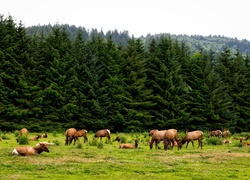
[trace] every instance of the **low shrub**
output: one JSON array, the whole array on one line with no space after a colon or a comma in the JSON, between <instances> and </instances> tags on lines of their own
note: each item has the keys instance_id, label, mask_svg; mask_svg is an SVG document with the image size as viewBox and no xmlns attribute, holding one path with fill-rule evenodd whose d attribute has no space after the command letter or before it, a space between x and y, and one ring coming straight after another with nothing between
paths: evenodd
<instances>
[{"instance_id":1,"label":"low shrub","mask_svg":"<svg viewBox=\"0 0 250 180\"><path fill-rule=\"evenodd\" d=\"M77 142L76 148L78 149L82 149L83 147L83 145L80 141L78 144Z\"/></svg>"},{"instance_id":2,"label":"low shrub","mask_svg":"<svg viewBox=\"0 0 250 180\"><path fill-rule=\"evenodd\" d=\"M99 149L103 149L104 145L102 142L99 142L97 145L98 150Z\"/></svg>"},{"instance_id":3,"label":"low shrub","mask_svg":"<svg viewBox=\"0 0 250 180\"><path fill-rule=\"evenodd\" d=\"M27 136L19 136L18 139L18 143L21 145L29 144L29 140Z\"/></svg>"},{"instance_id":4,"label":"low shrub","mask_svg":"<svg viewBox=\"0 0 250 180\"><path fill-rule=\"evenodd\" d=\"M221 140L221 139L214 137L210 138L208 138L206 142L207 142L207 145L222 145L223 144Z\"/></svg>"}]
</instances>

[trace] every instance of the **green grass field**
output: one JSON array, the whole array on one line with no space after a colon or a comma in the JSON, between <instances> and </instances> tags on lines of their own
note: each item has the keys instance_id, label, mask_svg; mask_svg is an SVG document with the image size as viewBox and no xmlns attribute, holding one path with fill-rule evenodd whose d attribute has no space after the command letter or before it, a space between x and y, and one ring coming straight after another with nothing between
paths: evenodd
<instances>
[{"instance_id":1,"label":"green grass field","mask_svg":"<svg viewBox=\"0 0 250 180\"><path fill-rule=\"evenodd\" d=\"M19 156L11 154L14 148L20 146L16 141L15 133L4 133L4 140L0 142L0 179L7 179L29 180L36 179L72 179L76 180L81 179L89 179L93 180L98 179L116 179L120 180L131 179L142 180L151 179L249 179L250 173L250 147L241 147L238 140L232 140L232 144L216 145L208 145L205 137L203 141L203 149L197 149L198 142L195 142L195 148L190 144L186 150L186 143L182 149L178 151L176 146L173 150L163 150L163 143L160 144L161 149L154 149L150 150L148 142L150 139L147 132L143 133L123 134L129 143L133 143L133 138L139 138L139 149L119 149L117 141L113 141L118 134L112 134L112 140L110 144L104 137L102 143L93 140L94 133L88 133L89 143L83 143L83 137L76 145L64 146L65 138L64 133L49 133L47 138L43 138L38 141L30 141L29 145L34 146L37 142L44 141L54 142L57 145L49 147L50 153L45 152L36 156ZM36 135L38 133L32 133L28 136Z\"/></svg>"}]
</instances>

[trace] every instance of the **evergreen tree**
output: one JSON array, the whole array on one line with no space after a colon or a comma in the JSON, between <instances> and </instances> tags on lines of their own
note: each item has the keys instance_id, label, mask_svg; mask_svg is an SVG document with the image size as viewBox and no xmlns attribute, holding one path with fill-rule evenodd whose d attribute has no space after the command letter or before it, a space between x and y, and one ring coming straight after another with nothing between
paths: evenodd
<instances>
[{"instance_id":1,"label":"evergreen tree","mask_svg":"<svg viewBox=\"0 0 250 180\"><path fill-rule=\"evenodd\" d=\"M231 67L231 76L232 74L231 81L231 85L232 87L230 93L234 101L234 107L236 111L239 116L237 119L237 124L235 127L236 132L248 131L250 128L250 106L249 101L250 95L249 91L250 87L249 82L249 70L246 65L245 62L246 62L241 52L237 51L234 58L233 59Z\"/></svg>"},{"instance_id":2,"label":"evergreen tree","mask_svg":"<svg viewBox=\"0 0 250 180\"><path fill-rule=\"evenodd\" d=\"M29 73L28 67L31 65L29 59L27 52L28 44L29 40L25 33L25 29L20 21L18 26L15 24L11 16L10 16L5 19L2 15L0 21L0 31L0 60L1 64L0 69L0 81L1 89L0 93L1 99L1 104L0 102L1 109L0 113L2 118L0 123L1 123L3 129L7 130L11 127L17 129L24 125L29 124L29 115L33 112L31 112L30 108L32 101L32 97L31 93L32 85L27 81Z\"/></svg>"},{"instance_id":3,"label":"evergreen tree","mask_svg":"<svg viewBox=\"0 0 250 180\"><path fill-rule=\"evenodd\" d=\"M182 58L181 53L180 47L176 44L168 37L162 37L156 44L156 40L153 39L149 47L148 66L148 70L147 74L148 78L147 85L148 88L152 89L154 95L151 100L155 104L150 113L153 117L153 123L151 127L161 129L167 129L172 128L185 129L187 120L189 115L186 111L186 99L187 89L183 80L181 73L181 67L178 61Z\"/></svg>"},{"instance_id":4,"label":"evergreen tree","mask_svg":"<svg viewBox=\"0 0 250 180\"><path fill-rule=\"evenodd\" d=\"M191 59L189 69L190 74L187 77L187 82L191 89L189 96L189 100L188 111L191 113L189 125L193 129L208 129L212 130L216 129L220 129L230 126L230 118L232 118L230 109L232 105L232 101L227 93L225 93L225 88L220 80L218 75L215 71L214 66L212 62L212 57L206 54L201 51L194 54Z\"/></svg>"},{"instance_id":5,"label":"evergreen tree","mask_svg":"<svg viewBox=\"0 0 250 180\"><path fill-rule=\"evenodd\" d=\"M124 62L122 70L124 77L124 81L125 85L124 87L125 93L123 96L124 100L124 108L122 113L125 119L125 123L124 125L126 129L125 131L143 131L145 127L149 127L151 124L151 116L148 111L153 105L149 100L151 96L151 91L145 87L146 77L146 71L145 52L143 48L142 43L139 39L132 38L132 39L128 41L128 46L124 50L123 59L124 57Z\"/></svg>"},{"instance_id":6,"label":"evergreen tree","mask_svg":"<svg viewBox=\"0 0 250 180\"><path fill-rule=\"evenodd\" d=\"M230 129L233 133L235 130L238 131L240 127L234 128L237 123L238 118L240 122L242 122L239 111L240 107L238 101L237 103L236 97L240 99L241 94L242 93L238 91L244 90L241 88L245 85L241 84L247 82L247 81L245 77L245 67L243 67L244 62L242 58L238 55L238 58L234 58L230 50L231 49L225 48L218 58L218 63L216 69L225 87L224 93L230 94L229 95L232 100L232 106L230 109L231 116L229 118L228 116L228 121L231 121L231 124L227 124L225 128L230 128Z\"/></svg>"}]
</instances>

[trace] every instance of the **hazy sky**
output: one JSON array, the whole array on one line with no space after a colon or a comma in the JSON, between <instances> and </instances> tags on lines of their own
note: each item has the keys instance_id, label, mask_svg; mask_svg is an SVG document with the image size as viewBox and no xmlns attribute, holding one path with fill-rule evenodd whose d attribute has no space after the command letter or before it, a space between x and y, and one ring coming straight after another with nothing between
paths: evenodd
<instances>
[{"instance_id":1,"label":"hazy sky","mask_svg":"<svg viewBox=\"0 0 250 180\"><path fill-rule=\"evenodd\" d=\"M104 32L117 29L119 32L125 30L136 37L143 35L161 33L196 35L221 35L234 38L250 40L250 28L249 19L250 17L249 0L161 0L70 0L45 0L41 1L35 0L1 0L0 9L0 14L6 16L11 15L17 23L21 20L25 27L33 25L45 25L50 24L54 25L55 23L81 26L87 29L95 28L99 30L102 28Z\"/></svg>"}]
</instances>

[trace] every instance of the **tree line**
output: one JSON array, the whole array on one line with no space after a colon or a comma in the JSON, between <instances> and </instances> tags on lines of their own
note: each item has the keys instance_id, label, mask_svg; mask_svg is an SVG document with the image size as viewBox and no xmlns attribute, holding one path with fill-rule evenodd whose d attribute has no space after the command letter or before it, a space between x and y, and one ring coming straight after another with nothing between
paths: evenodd
<instances>
[{"instance_id":1,"label":"tree line","mask_svg":"<svg viewBox=\"0 0 250 180\"><path fill-rule=\"evenodd\" d=\"M147 34L145 37L143 36L140 37L146 50L153 38L157 41L163 36L171 37L172 40L176 39L180 42L184 42L188 47L191 53L195 53L198 50L202 50L207 52L212 51L217 55L226 48L226 47L230 49L232 53L236 53L238 49L243 55L250 54L250 41L244 39L240 40L236 38L232 38L223 36L209 35L210 36L194 35L184 35L180 34L178 35L167 33L162 33L158 34L153 34L155 35ZM69 34L71 39L75 38L80 31L85 40L89 40L93 35L98 35L104 38L111 36L114 43L118 45L127 46L127 41L129 40L130 36L128 31L124 31L120 32L117 30L110 30L105 33L101 30L99 31L96 29L87 29L84 27L77 27L73 25L63 24L56 24L57 28L58 27L64 28ZM26 31L29 36L36 34L40 34L43 33L46 37L52 32L53 26L50 24L46 25L41 25L26 27Z\"/></svg>"},{"instance_id":2,"label":"tree line","mask_svg":"<svg viewBox=\"0 0 250 180\"><path fill-rule=\"evenodd\" d=\"M141 38L128 37L126 46L114 42L112 35L104 37L97 33L92 34L90 38L85 37L80 30L73 39L64 27L58 26L53 26L52 30L47 36L42 32L29 35L22 23L16 24L10 15L5 18L3 14L0 18L0 99L0 130L11 131L25 127L32 131L47 131L62 130L72 127L93 130L108 128L113 132L143 132L154 128L161 129L175 128L181 130L193 130L197 129L206 130L228 128L232 132L250 131L250 87L250 71L249 55L243 56L241 50L234 53L226 47L217 56L213 51L206 52L201 49L192 54L190 49L186 44L168 36L162 36L157 39L152 38L146 49Z\"/></svg>"}]
</instances>

